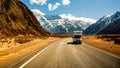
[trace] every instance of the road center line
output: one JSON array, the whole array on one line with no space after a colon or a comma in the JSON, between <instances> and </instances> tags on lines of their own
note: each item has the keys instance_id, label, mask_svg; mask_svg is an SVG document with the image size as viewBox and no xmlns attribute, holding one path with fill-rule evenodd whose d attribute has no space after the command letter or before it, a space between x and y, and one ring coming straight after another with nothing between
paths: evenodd
<instances>
[{"instance_id":1,"label":"road center line","mask_svg":"<svg viewBox=\"0 0 120 68\"><path fill-rule=\"evenodd\" d=\"M74 48L72 49L76 52L78 51Z\"/></svg>"},{"instance_id":2,"label":"road center line","mask_svg":"<svg viewBox=\"0 0 120 68\"><path fill-rule=\"evenodd\" d=\"M49 48L50 47L56 43L56 42L48 46L42 50L41 51L31 58L26 62L19 67L19 68L23 68L25 66L34 59L39 55Z\"/></svg>"}]
</instances>

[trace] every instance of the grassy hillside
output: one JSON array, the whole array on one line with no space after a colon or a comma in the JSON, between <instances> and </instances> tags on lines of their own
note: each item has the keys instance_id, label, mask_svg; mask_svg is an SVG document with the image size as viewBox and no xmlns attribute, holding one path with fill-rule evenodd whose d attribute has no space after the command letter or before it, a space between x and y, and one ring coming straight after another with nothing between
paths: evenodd
<instances>
[{"instance_id":1,"label":"grassy hillside","mask_svg":"<svg viewBox=\"0 0 120 68\"><path fill-rule=\"evenodd\" d=\"M22 35L27 36L42 36L40 37L45 36L49 36L49 33L43 30L41 26L33 14L28 8L29 7L26 7L23 3L18 0L0 0L0 37L16 36Z\"/></svg>"}]
</instances>

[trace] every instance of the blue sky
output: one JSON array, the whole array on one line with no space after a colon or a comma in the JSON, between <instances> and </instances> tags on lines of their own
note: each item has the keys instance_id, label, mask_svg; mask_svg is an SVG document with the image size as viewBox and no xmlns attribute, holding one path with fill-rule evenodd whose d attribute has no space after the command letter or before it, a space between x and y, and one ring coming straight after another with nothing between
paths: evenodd
<instances>
[{"instance_id":1,"label":"blue sky","mask_svg":"<svg viewBox=\"0 0 120 68\"><path fill-rule=\"evenodd\" d=\"M46 14L50 15L65 14L70 14L76 17L82 17L89 18L98 19L107 14L113 13L117 11L120 11L120 0L20 0L29 7L29 9L33 10L31 9L37 9ZM49 9L48 7L49 4Z\"/></svg>"}]
</instances>

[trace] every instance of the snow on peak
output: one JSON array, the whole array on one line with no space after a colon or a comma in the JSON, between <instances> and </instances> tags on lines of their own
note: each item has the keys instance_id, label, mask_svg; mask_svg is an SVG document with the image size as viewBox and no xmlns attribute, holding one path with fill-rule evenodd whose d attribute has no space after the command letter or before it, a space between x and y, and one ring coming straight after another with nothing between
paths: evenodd
<instances>
[{"instance_id":1,"label":"snow on peak","mask_svg":"<svg viewBox=\"0 0 120 68\"><path fill-rule=\"evenodd\" d=\"M37 9L32 9L31 11L36 15L41 14L42 15L46 15L44 13Z\"/></svg>"},{"instance_id":2,"label":"snow on peak","mask_svg":"<svg viewBox=\"0 0 120 68\"><path fill-rule=\"evenodd\" d=\"M108 18L116 15L120 17L120 12L118 10L117 12L108 14L103 17Z\"/></svg>"},{"instance_id":3,"label":"snow on peak","mask_svg":"<svg viewBox=\"0 0 120 68\"><path fill-rule=\"evenodd\" d=\"M109 14L106 15L101 18L95 23L90 26L85 30L84 31L83 33L88 34L95 34L101 30L101 29L105 28L108 24L113 23L113 22L118 20L119 18L120 20L120 12L118 10L117 12Z\"/></svg>"},{"instance_id":4,"label":"snow on peak","mask_svg":"<svg viewBox=\"0 0 120 68\"><path fill-rule=\"evenodd\" d=\"M112 16L114 13L109 14L104 16L107 17L107 18Z\"/></svg>"},{"instance_id":5,"label":"snow on peak","mask_svg":"<svg viewBox=\"0 0 120 68\"><path fill-rule=\"evenodd\" d=\"M49 32L55 34L68 33L72 33L72 32L77 30L80 31L85 29L97 20L94 19L81 17L78 18L74 16L71 14L65 15L67 14L55 15L49 15L45 14L40 11L36 9L33 9L32 11L40 23L43 28Z\"/></svg>"}]
</instances>

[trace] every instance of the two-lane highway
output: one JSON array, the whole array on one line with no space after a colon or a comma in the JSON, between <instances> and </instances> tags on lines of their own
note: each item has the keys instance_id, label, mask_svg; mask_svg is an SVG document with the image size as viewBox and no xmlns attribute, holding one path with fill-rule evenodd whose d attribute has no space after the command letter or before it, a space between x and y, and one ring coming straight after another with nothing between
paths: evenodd
<instances>
[{"instance_id":1,"label":"two-lane highway","mask_svg":"<svg viewBox=\"0 0 120 68\"><path fill-rule=\"evenodd\" d=\"M113 54L109 53L105 51L103 51L88 45L84 43L82 44L76 44L78 45L73 44L69 44L67 43L72 42L72 39L70 38L65 38L63 39L58 41L51 44L47 47L31 58L23 64L18 67L21 68L120 68L120 57L117 56Z\"/></svg>"}]
</instances>

